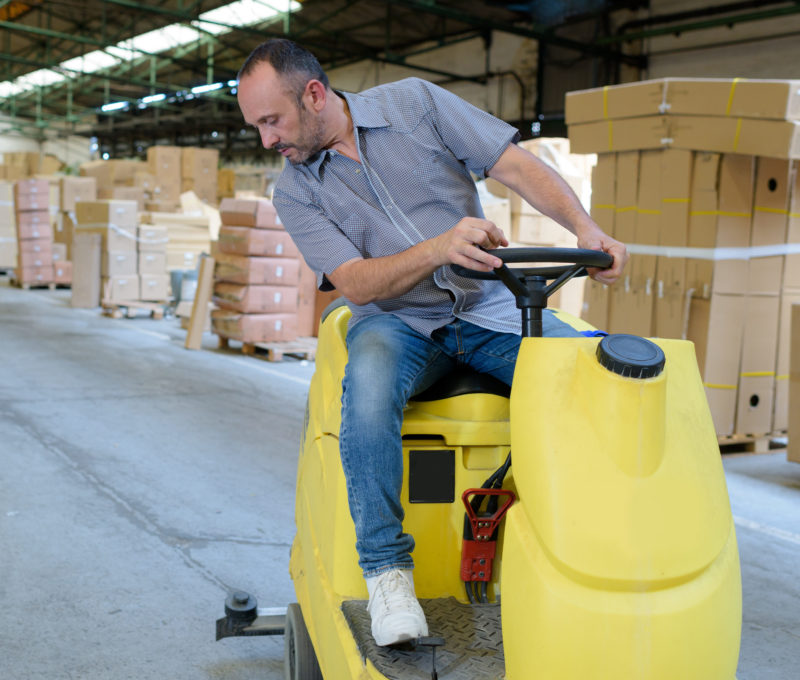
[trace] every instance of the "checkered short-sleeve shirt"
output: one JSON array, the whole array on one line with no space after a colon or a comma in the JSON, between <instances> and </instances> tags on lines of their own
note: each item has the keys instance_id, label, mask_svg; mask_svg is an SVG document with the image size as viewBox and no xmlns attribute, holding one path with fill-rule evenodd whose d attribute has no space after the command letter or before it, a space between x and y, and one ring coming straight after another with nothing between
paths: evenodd
<instances>
[{"instance_id":1,"label":"checkered short-sleeve shirt","mask_svg":"<svg viewBox=\"0 0 800 680\"><path fill-rule=\"evenodd\" d=\"M484 217L470 171L483 178L509 145L520 138L516 129L439 87L415 77L370 89L359 94L344 93L352 118L361 164L335 151L323 150L302 164L286 164L274 190L273 201L285 227L324 288L325 276L349 260L393 255L452 228L463 216ZM361 305L348 304L353 312L352 324L369 315L394 313L414 329L426 335L458 318L501 332L520 332L520 318L513 297L501 282L462 278L443 266L400 297Z\"/></svg>"}]
</instances>

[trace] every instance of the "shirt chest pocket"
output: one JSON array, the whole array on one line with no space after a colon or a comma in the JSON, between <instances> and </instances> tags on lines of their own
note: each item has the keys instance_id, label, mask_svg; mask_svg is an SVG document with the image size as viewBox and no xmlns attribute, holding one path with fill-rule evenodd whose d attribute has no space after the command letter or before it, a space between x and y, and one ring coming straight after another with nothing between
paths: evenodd
<instances>
[{"instance_id":1,"label":"shirt chest pocket","mask_svg":"<svg viewBox=\"0 0 800 680\"><path fill-rule=\"evenodd\" d=\"M465 166L457 159L448 153L434 153L419 164L412 173L417 190L421 199L425 202L425 198L439 202L443 201L448 203L460 201L474 193L474 184Z\"/></svg>"}]
</instances>

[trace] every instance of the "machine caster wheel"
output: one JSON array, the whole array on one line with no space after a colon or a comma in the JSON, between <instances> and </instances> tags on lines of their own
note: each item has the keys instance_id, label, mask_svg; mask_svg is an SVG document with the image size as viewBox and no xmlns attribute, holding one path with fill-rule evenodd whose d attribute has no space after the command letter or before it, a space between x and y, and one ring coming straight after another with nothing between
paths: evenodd
<instances>
[{"instance_id":1,"label":"machine caster wheel","mask_svg":"<svg viewBox=\"0 0 800 680\"><path fill-rule=\"evenodd\" d=\"M288 604L284 637L284 680L324 680L317 659L300 607L297 603Z\"/></svg>"}]
</instances>

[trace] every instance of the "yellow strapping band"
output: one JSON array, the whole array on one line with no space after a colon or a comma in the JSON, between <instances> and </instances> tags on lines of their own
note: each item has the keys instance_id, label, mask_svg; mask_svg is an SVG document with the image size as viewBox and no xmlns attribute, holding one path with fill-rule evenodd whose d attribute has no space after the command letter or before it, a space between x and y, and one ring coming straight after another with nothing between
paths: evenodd
<instances>
[{"instance_id":1,"label":"yellow strapping band","mask_svg":"<svg viewBox=\"0 0 800 680\"><path fill-rule=\"evenodd\" d=\"M734 138L733 147L733 152L737 151L740 135L742 123L742 118L737 118L737 124Z\"/></svg>"},{"instance_id":2,"label":"yellow strapping band","mask_svg":"<svg viewBox=\"0 0 800 680\"><path fill-rule=\"evenodd\" d=\"M757 370L753 372L744 372L740 373L740 377L775 377L775 371L764 371L758 372Z\"/></svg>"},{"instance_id":3,"label":"yellow strapping band","mask_svg":"<svg viewBox=\"0 0 800 680\"><path fill-rule=\"evenodd\" d=\"M781 374L783 375L778 375L776 376L776 380L787 380L791 377L790 376L789 374Z\"/></svg>"},{"instance_id":4,"label":"yellow strapping band","mask_svg":"<svg viewBox=\"0 0 800 680\"><path fill-rule=\"evenodd\" d=\"M625 212L636 211L638 207L634 206L627 206L625 207L618 207L616 208L616 212L620 213Z\"/></svg>"},{"instance_id":5,"label":"yellow strapping band","mask_svg":"<svg viewBox=\"0 0 800 680\"><path fill-rule=\"evenodd\" d=\"M703 383L704 387L707 387L713 389L729 389L734 390L738 387L736 385L718 384L707 383Z\"/></svg>"},{"instance_id":6,"label":"yellow strapping band","mask_svg":"<svg viewBox=\"0 0 800 680\"><path fill-rule=\"evenodd\" d=\"M731 84L725 115L729 115L732 108L733 99L734 99L735 90L737 83L743 78L734 78Z\"/></svg>"},{"instance_id":7,"label":"yellow strapping band","mask_svg":"<svg viewBox=\"0 0 800 680\"><path fill-rule=\"evenodd\" d=\"M779 209L760 206L755 206L755 211L785 215L789 215L788 210Z\"/></svg>"},{"instance_id":8,"label":"yellow strapping band","mask_svg":"<svg viewBox=\"0 0 800 680\"><path fill-rule=\"evenodd\" d=\"M741 212L736 212L720 211L711 210L707 211L690 211L690 216L714 216L737 217L744 217L748 218L752 217L751 213Z\"/></svg>"}]
</instances>

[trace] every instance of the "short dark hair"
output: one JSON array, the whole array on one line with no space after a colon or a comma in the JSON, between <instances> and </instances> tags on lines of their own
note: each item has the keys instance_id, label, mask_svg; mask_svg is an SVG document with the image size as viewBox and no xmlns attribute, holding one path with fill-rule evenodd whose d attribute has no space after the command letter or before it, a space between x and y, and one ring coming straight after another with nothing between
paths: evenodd
<instances>
[{"instance_id":1,"label":"short dark hair","mask_svg":"<svg viewBox=\"0 0 800 680\"><path fill-rule=\"evenodd\" d=\"M254 49L243 64L238 74L239 80L253 71L258 64L265 62L269 63L282 78L291 94L295 96L299 105L307 84L311 80L318 80L328 89L329 80L316 57L310 52L291 40L278 38L267 40Z\"/></svg>"}]
</instances>

